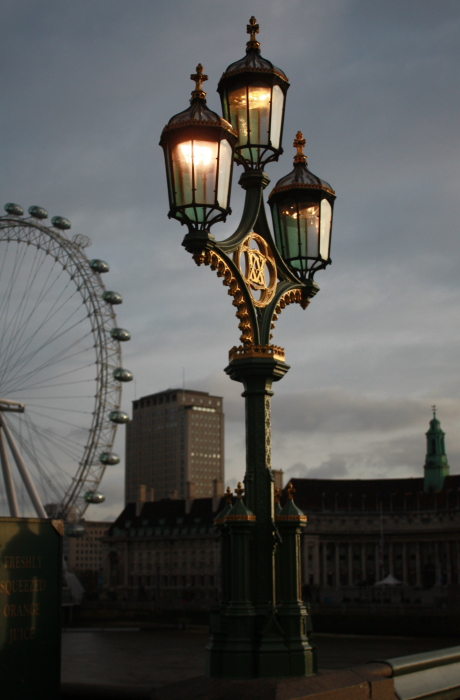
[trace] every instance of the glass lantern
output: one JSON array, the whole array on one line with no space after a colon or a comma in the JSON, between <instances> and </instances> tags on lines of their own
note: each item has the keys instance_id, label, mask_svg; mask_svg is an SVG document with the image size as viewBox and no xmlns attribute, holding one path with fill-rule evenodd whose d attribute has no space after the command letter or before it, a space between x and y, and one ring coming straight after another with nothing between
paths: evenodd
<instances>
[{"instance_id":1,"label":"glass lantern","mask_svg":"<svg viewBox=\"0 0 460 700\"><path fill-rule=\"evenodd\" d=\"M282 151L281 147L286 93L289 86L288 80L284 73L260 55L260 43L254 39L260 28L253 16L246 30L251 34L251 39L247 44L246 56L228 67L219 82L218 89L221 99L224 117L238 133L238 141L235 151L235 159L247 169L261 169L266 163L277 160Z\"/></svg>"},{"instance_id":2,"label":"glass lantern","mask_svg":"<svg viewBox=\"0 0 460 700\"><path fill-rule=\"evenodd\" d=\"M197 68L197 73L190 77L198 83L192 95L190 108L172 118L162 132L160 143L164 150L170 207L169 216L196 229L208 230L212 224L225 219L230 210L230 195L233 158L233 149L237 139L236 133L229 123L207 107L205 93L202 89L202 82L208 78L202 72L201 63Z\"/></svg>"},{"instance_id":3,"label":"glass lantern","mask_svg":"<svg viewBox=\"0 0 460 700\"><path fill-rule=\"evenodd\" d=\"M269 201L272 213L276 244L283 259L293 272L302 280L313 277L314 273L330 263L330 248L335 192L329 184L309 171L307 167L307 159L303 152L305 141L301 132L298 132L293 146L298 149L294 161L294 169L290 174L279 180L270 194Z\"/></svg>"}]
</instances>

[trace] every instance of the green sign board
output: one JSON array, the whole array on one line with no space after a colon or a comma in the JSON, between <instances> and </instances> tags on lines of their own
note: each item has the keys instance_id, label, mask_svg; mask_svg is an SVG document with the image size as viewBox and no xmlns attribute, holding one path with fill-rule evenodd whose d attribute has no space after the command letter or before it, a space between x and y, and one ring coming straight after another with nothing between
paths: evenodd
<instances>
[{"instance_id":1,"label":"green sign board","mask_svg":"<svg viewBox=\"0 0 460 700\"><path fill-rule=\"evenodd\" d=\"M32 518L0 518L0 660L1 696L9 700L24 700L29 697L38 700L58 700L60 693L60 648L61 628L60 623L61 601L62 541L63 521Z\"/></svg>"}]
</instances>

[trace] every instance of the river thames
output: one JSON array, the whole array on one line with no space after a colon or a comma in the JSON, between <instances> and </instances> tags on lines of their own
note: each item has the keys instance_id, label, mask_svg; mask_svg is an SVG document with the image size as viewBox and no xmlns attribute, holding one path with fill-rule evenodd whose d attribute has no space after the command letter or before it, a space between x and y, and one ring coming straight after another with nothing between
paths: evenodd
<instances>
[{"instance_id":1,"label":"river thames","mask_svg":"<svg viewBox=\"0 0 460 700\"><path fill-rule=\"evenodd\" d=\"M206 656L205 648L209 635L206 628L195 628L183 630L171 629L144 629L132 627L96 631L72 629L64 631L62 637L62 681L66 683L79 683L110 684L130 686L157 687L169 683L205 674ZM458 638L425 638L314 634L314 643L318 649L319 665L321 669L342 669L363 664L369 661L385 659L454 646L460 643Z\"/></svg>"}]
</instances>

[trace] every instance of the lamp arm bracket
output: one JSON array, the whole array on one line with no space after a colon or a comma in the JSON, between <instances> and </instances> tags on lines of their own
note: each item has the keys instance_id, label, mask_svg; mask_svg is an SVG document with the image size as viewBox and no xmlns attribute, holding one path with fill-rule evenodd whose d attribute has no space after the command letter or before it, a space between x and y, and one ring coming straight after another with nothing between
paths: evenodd
<instances>
[{"instance_id":1,"label":"lamp arm bracket","mask_svg":"<svg viewBox=\"0 0 460 700\"><path fill-rule=\"evenodd\" d=\"M193 256L198 266L202 264L210 266L212 270L216 271L218 277L223 277L222 283L229 288L227 293L233 297L233 305L237 308L236 315L239 320L238 326L241 331L240 339L244 346L259 345L259 330L255 308L251 300L249 291L245 282L240 272L232 260L216 245L212 250L205 250Z\"/></svg>"},{"instance_id":2,"label":"lamp arm bracket","mask_svg":"<svg viewBox=\"0 0 460 700\"><path fill-rule=\"evenodd\" d=\"M307 280L305 284L294 283L287 281L281 281L278 285L274 298L264 310L260 325L260 335L262 343L270 343L273 336L271 332L274 328L280 314L285 307L293 303L299 303L304 310L309 305L310 301L319 291L319 287L313 280Z\"/></svg>"},{"instance_id":3,"label":"lamp arm bracket","mask_svg":"<svg viewBox=\"0 0 460 700\"><path fill-rule=\"evenodd\" d=\"M263 186L255 186L247 189L245 199L243 211L240 223L234 233L228 238L223 241L219 241L218 245L221 250L228 254L233 253L249 234L253 231L261 209L263 209Z\"/></svg>"}]
</instances>

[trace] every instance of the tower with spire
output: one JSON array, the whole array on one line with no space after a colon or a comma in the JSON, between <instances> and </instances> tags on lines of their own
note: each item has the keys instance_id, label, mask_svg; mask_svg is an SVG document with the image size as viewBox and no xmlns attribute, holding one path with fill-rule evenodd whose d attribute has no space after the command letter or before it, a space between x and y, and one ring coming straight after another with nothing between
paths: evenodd
<instances>
[{"instance_id":1,"label":"tower with spire","mask_svg":"<svg viewBox=\"0 0 460 700\"><path fill-rule=\"evenodd\" d=\"M432 406L433 417L430 423L430 427L426 434L427 440L427 450L424 468L424 493L440 491L443 487L445 478L450 475L450 469L447 458L445 448L445 433L441 430L440 422L436 416L436 406Z\"/></svg>"}]
</instances>

